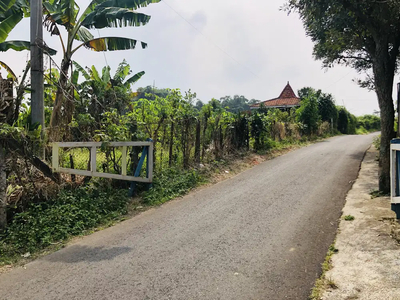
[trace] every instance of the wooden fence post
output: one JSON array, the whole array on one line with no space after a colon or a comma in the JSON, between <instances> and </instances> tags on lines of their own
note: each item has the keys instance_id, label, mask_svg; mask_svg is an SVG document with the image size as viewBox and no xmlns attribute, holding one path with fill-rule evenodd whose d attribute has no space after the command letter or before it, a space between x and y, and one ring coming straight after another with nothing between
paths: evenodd
<instances>
[{"instance_id":1,"label":"wooden fence post","mask_svg":"<svg viewBox=\"0 0 400 300\"><path fill-rule=\"evenodd\" d=\"M200 164L200 154L201 148L200 150L201 144L201 125L200 120L197 120L196 128L196 132L195 149L195 162L196 164Z\"/></svg>"},{"instance_id":2,"label":"wooden fence post","mask_svg":"<svg viewBox=\"0 0 400 300\"><path fill-rule=\"evenodd\" d=\"M93 173L97 171L96 155L97 150L96 146L92 146L91 149L91 154L90 152L91 158L91 170L89 170Z\"/></svg>"}]
</instances>

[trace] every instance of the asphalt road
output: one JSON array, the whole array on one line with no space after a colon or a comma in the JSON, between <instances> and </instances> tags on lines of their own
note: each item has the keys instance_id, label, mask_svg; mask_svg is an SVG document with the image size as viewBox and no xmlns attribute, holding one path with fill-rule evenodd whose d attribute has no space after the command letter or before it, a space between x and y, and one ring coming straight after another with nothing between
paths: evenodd
<instances>
[{"instance_id":1,"label":"asphalt road","mask_svg":"<svg viewBox=\"0 0 400 300\"><path fill-rule=\"evenodd\" d=\"M192 193L187 196L141 214L112 228L93 234L62 250L0 276L0 299L64 299L108 299L161 299L230 299L248 300L253 299L306 299L320 271L327 249L333 241L346 194L357 176L361 161L366 150L372 142L372 135L366 136L342 136L323 141L261 164L233 178L212 186Z\"/></svg>"}]
</instances>

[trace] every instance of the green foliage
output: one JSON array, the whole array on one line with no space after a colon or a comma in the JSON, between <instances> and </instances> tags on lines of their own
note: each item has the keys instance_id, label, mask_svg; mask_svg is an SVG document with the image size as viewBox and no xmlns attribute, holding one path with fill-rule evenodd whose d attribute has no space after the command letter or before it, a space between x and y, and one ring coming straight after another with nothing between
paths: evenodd
<instances>
[{"instance_id":1,"label":"green foliage","mask_svg":"<svg viewBox=\"0 0 400 300\"><path fill-rule=\"evenodd\" d=\"M318 128L318 123L320 119L320 117L318 111L318 101L316 96L312 95L311 95L302 99L300 108L296 111L297 117L299 122L301 122L304 126L304 131L309 135L315 133Z\"/></svg>"},{"instance_id":2,"label":"green foliage","mask_svg":"<svg viewBox=\"0 0 400 300\"><path fill-rule=\"evenodd\" d=\"M338 110L338 129L341 133L346 134L348 133L348 125L349 121L348 118L348 114L347 110L343 107L340 107Z\"/></svg>"},{"instance_id":3,"label":"green foliage","mask_svg":"<svg viewBox=\"0 0 400 300\"><path fill-rule=\"evenodd\" d=\"M155 96L157 96L161 98L166 98L170 93L170 89L161 89L151 86L147 86L145 87L141 87L137 89L137 91L135 99L136 100L143 98L145 98L149 100L154 100L155 98Z\"/></svg>"},{"instance_id":4,"label":"green foliage","mask_svg":"<svg viewBox=\"0 0 400 300\"><path fill-rule=\"evenodd\" d=\"M356 218L355 217L351 215L347 215L343 217L345 221L352 221Z\"/></svg>"},{"instance_id":5,"label":"green foliage","mask_svg":"<svg viewBox=\"0 0 400 300\"><path fill-rule=\"evenodd\" d=\"M318 113L322 122L327 122L335 128L337 127L338 112L335 103L333 96L330 94L322 93L322 90L316 90L310 87L304 87L298 91L299 97L303 100L304 98L313 97L317 98L318 104Z\"/></svg>"},{"instance_id":6,"label":"green foliage","mask_svg":"<svg viewBox=\"0 0 400 300\"><path fill-rule=\"evenodd\" d=\"M84 141L91 140L97 134L96 138L107 130L107 137L103 140L128 140L131 136L126 134L128 131L129 125L132 121L127 114L130 102L134 96L130 88L136 81L140 79L144 72L130 76L132 72L129 65L124 59L119 65L113 77L109 67L104 67L101 73L93 66L86 70L75 62L74 65L80 73L84 76L85 80L79 84L76 84L76 99L77 97L72 125L71 123L73 138L76 141Z\"/></svg>"},{"instance_id":7,"label":"green foliage","mask_svg":"<svg viewBox=\"0 0 400 300\"><path fill-rule=\"evenodd\" d=\"M356 134L357 122L357 117L356 117L349 112L348 112L346 108L342 107L338 107L338 130L343 134Z\"/></svg>"},{"instance_id":8,"label":"green foliage","mask_svg":"<svg viewBox=\"0 0 400 300\"><path fill-rule=\"evenodd\" d=\"M22 19L24 15L30 8L28 0L17 0L15 1L2 1L0 5L0 43L4 42L12 30Z\"/></svg>"},{"instance_id":9,"label":"green foliage","mask_svg":"<svg viewBox=\"0 0 400 300\"><path fill-rule=\"evenodd\" d=\"M379 131L380 129L380 119L378 116L374 115L365 115L357 118L357 123L358 128L363 128L368 132Z\"/></svg>"},{"instance_id":10,"label":"green foliage","mask_svg":"<svg viewBox=\"0 0 400 300\"><path fill-rule=\"evenodd\" d=\"M373 138L373 144L378 151L380 151L381 139L381 135L379 135Z\"/></svg>"},{"instance_id":11,"label":"green foliage","mask_svg":"<svg viewBox=\"0 0 400 300\"><path fill-rule=\"evenodd\" d=\"M0 263L2 257L29 252L33 253L54 243L61 242L74 235L78 235L87 230L106 222L116 219L127 212L127 207L128 199L126 191L122 190L104 190L99 187L91 188L80 188L61 191L57 198L52 201L43 202L38 204L31 204L24 212L18 213L4 233L0 235Z\"/></svg>"},{"instance_id":12,"label":"green foliage","mask_svg":"<svg viewBox=\"0 0 400 300\"><path fill-rule=\"evenodd\" d=\"M234 95L233 97L229 96L227 96L220 98L220 100L222 107L226 108L229 112L235 113L243 111L247 111L250 110L250 105L254 104L259 102L260 101L254 99L250 100L249 100L244 96Z\"/></svg>"},{"instance_id":13,"label":"green foliage","mask_svg":"<svg viewBox=\"0 0 400 300\"><path fill-rule=\"evenodd\" d=\"M338 116L338 112L332 95L330 94L321 94L321 95L318 99L318 108L320 116L322 121L325 121L331 124L336 128L337 124Z\"/></svg>"},{"instance_id":14,"label":"green foliage","mask_svg":"<svg viewBox=\"0 0 400 300\"><path fill-rule=\"evenodd\" d=\"M196 170L186 171L181 170L174 168L170 168L159 173L154 179L154 187L147 192L143 194L143 199L147 204L152 205L158 205L177 197L185 194L200 184L204 182L203 177Z\"/></svg>"}]
</instances>

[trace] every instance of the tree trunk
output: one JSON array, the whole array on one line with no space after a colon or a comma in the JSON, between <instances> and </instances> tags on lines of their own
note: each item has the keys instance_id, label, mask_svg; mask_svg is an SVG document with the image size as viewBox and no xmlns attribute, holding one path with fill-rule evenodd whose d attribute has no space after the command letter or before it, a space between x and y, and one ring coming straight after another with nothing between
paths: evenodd
<instances>
[{"instance_id":1,"label":"tree trunk","mask_svg":"<svg viewBox=\"0 0 400 300\"><path fill-rule=\"evenodd\" d=\"M5 150L2 144L0 142L0 231L6 228L7 222L7 212L6 214L7 201L6 188L7 190L6 171L6 167Z\"/></svg>"},{"instance_id":2,"label":"tree trunk","mask_svg":"<svg viewBox=\"0 0 400 300\"><path fill-rule=\"evenodd\" d=\"M68 95L67 91L68 79L68 72L71 61L70 59L66 59L64 58L62 62L60 76L57 89L55 101L51 117L50 124L50 141L57 141L60 137L60 132L62 128L63 114L62 116L63 107L65 104L65 95Z\"/></svg>"},{"instance_id":3,"label":"tree trunk","mask_svg":"<svg viewBox=\"0 0 400 300\"><path fill-rule=\"evenodd\" d=\"M378 97L381 119L381 140L380 149L379 172L379 190L387 195L390 191L390 140L395 137L394 126L394 108L392 95L393 91L393 85L395 68L387 52L387 48L382 47L382 49L377 46L376 56L373 62L373 67L375 83L375 89Z\"/></svg>"}]
</instances>

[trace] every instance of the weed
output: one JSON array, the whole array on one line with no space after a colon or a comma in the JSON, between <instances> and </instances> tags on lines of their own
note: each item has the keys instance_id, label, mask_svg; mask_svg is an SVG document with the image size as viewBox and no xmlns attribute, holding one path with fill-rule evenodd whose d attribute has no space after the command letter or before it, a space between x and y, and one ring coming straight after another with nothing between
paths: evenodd
<instances>
[{"instance_id":1,"label":"weed","mask_svg":"<svg viewBox=\"0 0 400 300\"><path fill-rule=\"evenodd\" d=\"M127 208L128 198L125 191L119 190L106 190L102 191L88 187L83 187L72 190L62 190L55 200L30 205L25 212L16 214L12 222L0 236L0 264L9 263L15 261L16 257L28 252L32 254L49 246L61 243L72 236L80 235L86 231L91 229L101 224L105 224L117 219L121 216L127 213Z\"/></svg>"},{"instance_id":2,"label":"weed","mask_svg":"<svg viewBox=\"0 0 400 300\"><path fill-rule=\"evenodd\" d=\"M171 168L161 172L154 179L154 187L147 192L143 193L142 197L145 203L149 205L159 205L179 196L181 196L185 194L189 191L202 183L206 182L205 181L198 171L194 170L187 171L178 169Z\"/></svg>"},{"instance_id":3,"label":"weed","mask_svg":"<svg viewBox=\"0 0 400 300\"><path fill-rule=\"evenodd\" d=\"M373 138L373 144L378 151L380 150L380 145L381 135L379 135Z\"/></svg>"},{"instance_id":4,"label":"weed","mask_svg":"<svg viewBox=\"0 0 400 300\"><path fill-rule=\"evenodd\" d=\"M313 289L312 288L311 295L307 298L310 300L317 300L321 299L322 292L328 287L333 288L337 288L337 285L335 284L331 278L326 278L326 272L332 269L332 264L331 259L333 255L339 251L335 246L334 242L329 248L325 260L322 265L322 272L321 276L317 280Z\"/></svg>"},{"instance_id":5,"label":"weed","mask_svg":"<svg viewBox=\"0 0 400 300\"><path fill-rule=\"evenodd\" d=\"M346 215L345 217L344 215L344 220L347 221L352 221L356 218L354 216L350 215Z\"/></svg>"},{"instance_id":6,"label":"weed","mask_svg":"<svg viewBox=\"0 0 400 300\"><path fill-rule=\"evenodd\" d=\"M386 194L378 190L375 190L370 193L371 197L371 199L377 198L379 197L388 196L388 194Z\"/></svg>"},{"instance_id":7,"label":"weed","mask_svg":"<svg viewBox=\"0 0 400 300\"><path fill-rule=\"evenodd\" d=\"M338 287L332 278L330 278L330 277L326 279L326 283L329 288L333 289L337 289Z\"/></svg>"}]
</instances>

